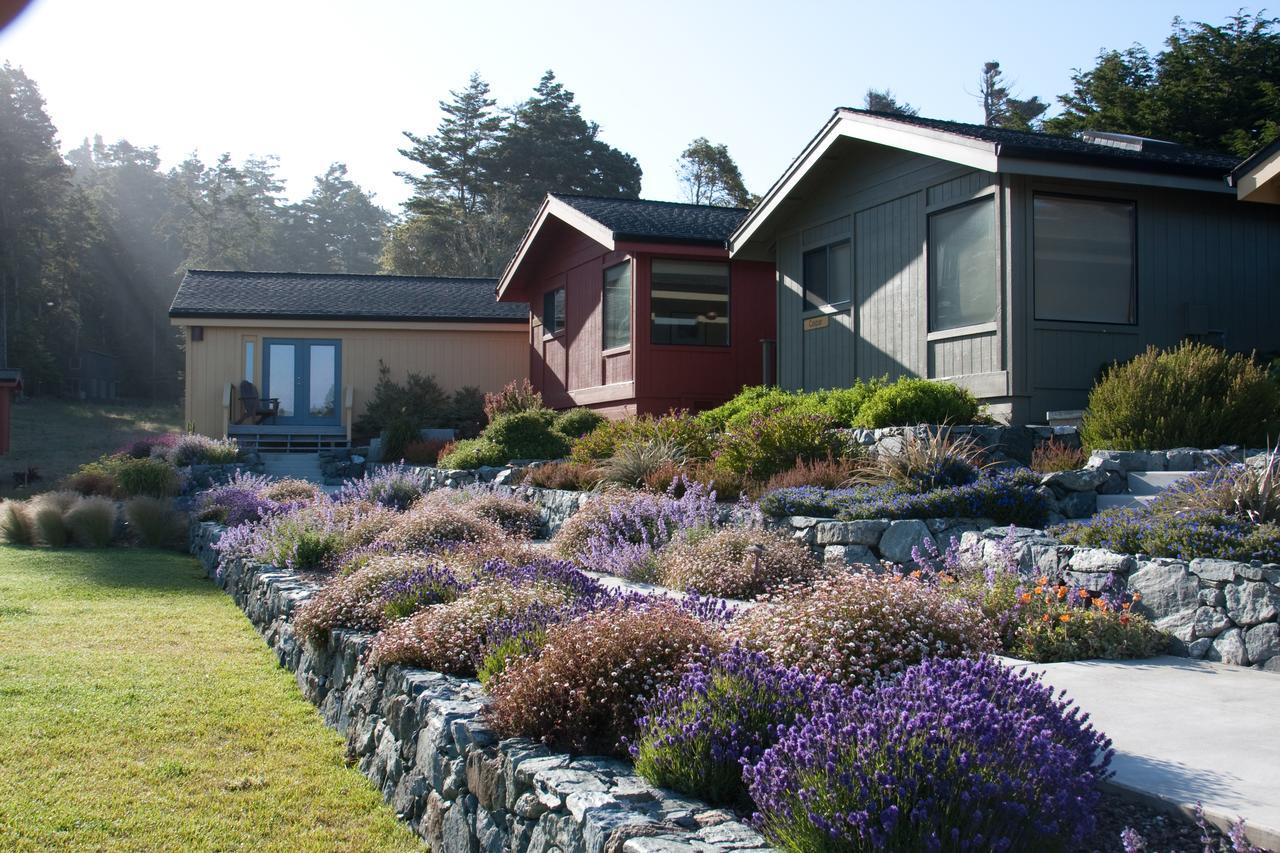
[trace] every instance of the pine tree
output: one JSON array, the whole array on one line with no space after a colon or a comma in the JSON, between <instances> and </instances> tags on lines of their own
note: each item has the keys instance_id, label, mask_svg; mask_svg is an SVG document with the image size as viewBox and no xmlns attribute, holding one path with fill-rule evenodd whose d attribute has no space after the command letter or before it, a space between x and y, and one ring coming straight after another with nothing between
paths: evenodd
<instances>
[{"instance_id":1,"label":"pine tree","mask_svg":"<svg viewBox=\"0 0 1280 853\"><path fill-rule=\"evenodd\" d=\"M983 107L985 125L1020 130L1033 130L1038 128L1038 120L1048 110L1048 105L1036 96L1026 99L1017 98L1005 83L999 62L991 61L984 64L980 80L979 98Z\"/></svg>"}]
</instances>

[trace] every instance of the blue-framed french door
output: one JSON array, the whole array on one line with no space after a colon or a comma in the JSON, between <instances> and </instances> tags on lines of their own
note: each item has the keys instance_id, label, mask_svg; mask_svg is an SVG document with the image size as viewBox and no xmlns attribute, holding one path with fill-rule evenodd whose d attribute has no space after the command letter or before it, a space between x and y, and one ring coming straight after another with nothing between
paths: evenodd
<instances>
[{"instance_id":1,"label":"blue-framed french door","mask_svg":"<svg viewBox=\"0 0 1280 853\"><path fill-rule=\"evenodd\" d=\"M267 338L263 340L263 397L276 398L281 402L277 421L282 424L340 425L341 417L340 401L341 341L328 339L301 339Z\"/></svg>"}]
</instances>

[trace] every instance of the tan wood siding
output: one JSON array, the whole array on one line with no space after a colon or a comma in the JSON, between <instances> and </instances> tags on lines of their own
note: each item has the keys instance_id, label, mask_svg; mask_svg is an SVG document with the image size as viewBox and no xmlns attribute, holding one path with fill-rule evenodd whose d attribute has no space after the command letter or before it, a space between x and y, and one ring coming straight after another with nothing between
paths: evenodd
<instances>
[{"instance_id":1,"label":"tan wood siding","mask_svg":"<svg viewBox=\"0 0 1280 853\"><path fill-rule=\"evenodd\" d=\"M523 324L514 324L506 331L381 329L344 329L337 327L204 326L204 340L193 343L187 331L186 418L198 432L216 436L224 435L223 389L240 381L243 373L243 338L256 336L254 381L262 387L262 339L267 338L310 338L341 340L341 384L353 394L353 415L359 417L378 378L379 359L386 363L395 379L402 382L409 372L432 375L447 392L472 385L486 392L498 390L509 381L528 376L528 330Z\"/></svg>"}]
</instances>

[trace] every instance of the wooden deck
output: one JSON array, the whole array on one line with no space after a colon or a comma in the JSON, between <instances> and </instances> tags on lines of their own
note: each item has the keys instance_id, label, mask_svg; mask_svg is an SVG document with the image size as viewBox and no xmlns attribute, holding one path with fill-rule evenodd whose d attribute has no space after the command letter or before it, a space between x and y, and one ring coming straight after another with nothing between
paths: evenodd
<instances>
[{"instance_id":1,"label":"wooden deck","mask_svg":"<svg viewBox=\"0 0 1280 853\"><path fill-rule=\"evenodd\" d=\"M232 424L227 427L227 436L235 439L245 449L273 452L314 452L322 449L341 448L350 446L346 428L338 425L331 426L262 424Z\"/></svg>"}]
</instances>

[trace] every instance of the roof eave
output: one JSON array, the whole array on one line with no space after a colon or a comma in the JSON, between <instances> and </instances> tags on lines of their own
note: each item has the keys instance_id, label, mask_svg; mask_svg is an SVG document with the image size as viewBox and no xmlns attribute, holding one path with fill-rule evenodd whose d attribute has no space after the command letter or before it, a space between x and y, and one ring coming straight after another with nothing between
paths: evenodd
<instances>
[{"instance_id":1,"label":"roof eave","mask_svg":"<svg viewBox=\"0 0 1280 853\"><path fill-rule=\"evenodd\" d=\"M503 301L521 265L530 251L548 218L553 216L584 234L610 251L614 249L616 240L613 232L604 225L551 194L548 193L512 257L499 278L496 290L497 301Z\"/></svg>"},{"instance_id":2,"label":"roof eave","mask_svg":"<svg viewBox=\"0 0 1280 853\"><path fill-rule=\"evenodd\" d=\"M171 310L168 315L171 319L210 320L280 321L368 322L433 323L527 323L527 316L510 317L498 316L489 317L473 316L402 315L380 314L323 314L288 312L240 312Z\"/></svg>"}]
</instances>

